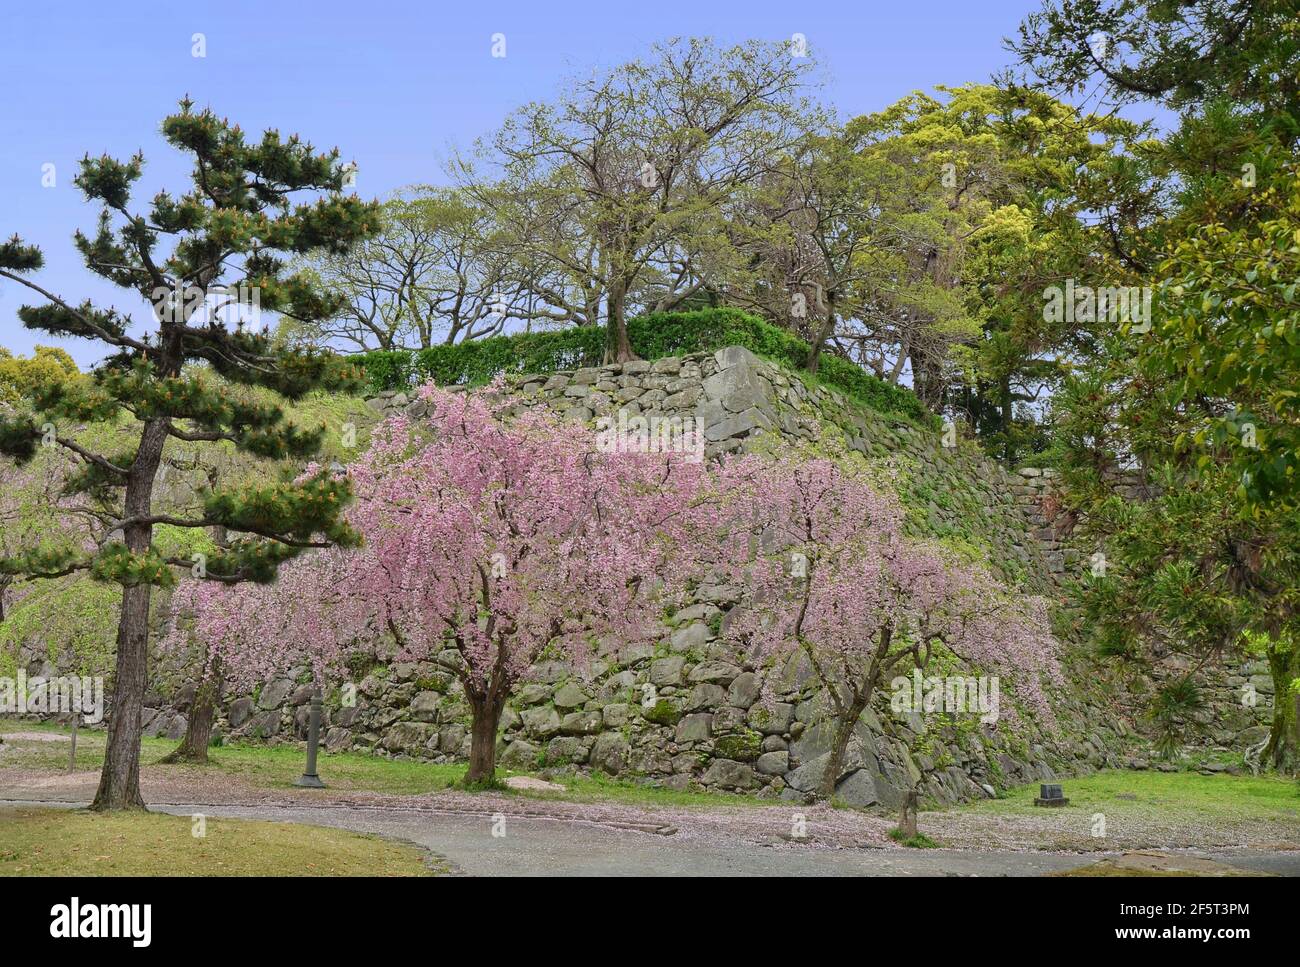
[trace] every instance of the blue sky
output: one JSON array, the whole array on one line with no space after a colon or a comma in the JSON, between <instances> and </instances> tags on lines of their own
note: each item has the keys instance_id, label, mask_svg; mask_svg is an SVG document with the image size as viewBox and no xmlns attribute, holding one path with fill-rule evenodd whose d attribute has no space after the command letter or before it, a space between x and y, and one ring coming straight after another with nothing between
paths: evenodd
<instances>
[{"instance_id":1,"label":"blue sky","mask_svg":"<svg viewBox=\"0 0 1300 967\"><path fill-rule=\"evenodd\" d=\"M70 182L85 152L124 157L143 148L148 166L136 198L147 199L160 187L187 188L185 160L158 137L159 123L184 93L255 132L269 126L300 134L320 147L338 146L359 164L358 193L382 197L407 184L439 181L448 151L491 131L514 106L551 95L565 76L641 54L654 41L676 35L709 35L723 42L804 34L828 76L824 98L845 117L880 108L913 90L985 80L1009 61L1002 44L1036 0L929 0L925 3L859 2L613 2L453 3L370 0L363 2L134 2L128 5L76 0L55 4L5 3L0 14L0 224L0 237L19 233L45 250L47 264L38 281L72 302L90 297L147 319L148 306L86 273L69 241L74 229L92 229L96 213ZM0 286L0 344L20 354L52 339L23 330L14 310L28 299L25 291L5 280ZM98 346L62 342L83 365L100 357ZM507 57L491 57L491 37L505 34ZM192 36L204 34L206 57L192 57ZM54 164L55 187L41 187L45 164Z\"/></svg>"}]
</instances>

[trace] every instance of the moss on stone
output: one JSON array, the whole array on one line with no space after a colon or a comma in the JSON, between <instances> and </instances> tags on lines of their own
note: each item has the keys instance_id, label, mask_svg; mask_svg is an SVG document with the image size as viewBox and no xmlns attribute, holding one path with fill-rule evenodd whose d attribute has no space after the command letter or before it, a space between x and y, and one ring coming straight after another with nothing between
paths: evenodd
<instances>
[{"instance_id":1,"label":"moss on stone","mask_svg":"<svg viewBox=\"0 0 1300 967\"><path fill-rule=\"evenodd\" d=\"M716 757L741 761L752 761L758 758L761 750L762 736L757 732L750 730L744 732L724 735L714 740L714 753Z\"/></svg>"},{"instance_id":2,"label":"moss on stone","mask_svg":"<svg viewBox=\"0 0 1300 967\"><path fill-rule=\"evenodd\" d=\"M656 724L674 727L681 718L683 713L676 703L668 699L659 699L651 708L643 708L642 712L643 718Z\"/></svg>"}]
</instances>

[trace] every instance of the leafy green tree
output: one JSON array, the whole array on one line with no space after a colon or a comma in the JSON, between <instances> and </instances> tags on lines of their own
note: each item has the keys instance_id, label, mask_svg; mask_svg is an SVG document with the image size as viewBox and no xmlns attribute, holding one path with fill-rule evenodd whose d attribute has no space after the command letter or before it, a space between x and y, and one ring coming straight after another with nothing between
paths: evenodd
<instances>
[{"instance_id":1,"label":"leafy green tree","mask_svg":"<svg viewBox=\"0 0 1300 967\"><path fill-rule=\"evenodd\" d=\"M1295 149L1300 133L1300 25L1291 0L1047 0L1009 45L1019 56L1027 84L1041 90L1085 92L1113 105L1155 104L1178 113L1177 127L1163 139L1134 144L1096 169L1088 211L1094 215L1091 271L1112 284L1148 285L1154 293L1151 327L1126 324L1097 330L1053 401L1055 447L1063 461L1066 503L1085 533L1094 535L1108 568L1085 596L1103 651L1145 661L1173 652L1198 663L1264 651L1273 670L1276 707L1267 756L1277 768L1296 769L1294 709L1296 587L1300 587L1294 512L1296 498L1295 313ZM1167 730L1186 721L1197 696L1190 676L1177 676L1159 694L1154 712Z\"/></svg>"},{"instance_id":2,"label":"leafy green tree","mask_svg":"<svg viewBox=\"0 0 1300 967\"><path fill-rule=\"evenodd\" d=\"M99 341L112 352L87 381L51 381L35 387L28 400L31 411L0 416L0 452L23 464L43 445L63 448L80 458L82 471L69 482L72 490L113 495L118 510L113 538L91 550L31 551L8 555L0 563L5 573L40 579L80 572L122 586L112 712L96 810L144 808L139 789L139 749L152 587L173 584L175 568L222 582L271 581L279 564L308 548L352 544L356 537L339 516L351 493L345 480L315 469L298 479L207 493L201 514L179 518L155 509L155 484L167 439L195 442L225 441L260 457L308 459L318 451L325 428L304 429L286 420L281 407L228 391L192 364L203 363L232 383L267 387L293 399L316 387L359 385L361 373L333 355L282 348L267 335L221 318L235 291L239 302L304 320L325 318L337 310L337 298L319 292L303 274L286 271L285 258L322 248L339 253L375 232L379 206L342 194L347 172L336 151L319 154L307 143L271 130L252 143L239 128L186 100L161 125L165 139L193 159L192 187L181 197L160 191L143 214L131 208L132 185L142 176L144 159L85 158L75 181L87 199L103 206L95 234L74 236L88 269L151 303L156 325L138 336L129 316L85 302L76 306L27 277L43 266L42 252L16 237L0 246L0 278L27 287L44 301L19 308L19 318L30 329ZM153 540L159 524L188 529L223 528L232 536L227 545L196 559L168 556ZM84 424L111 419L134 421L139 435L125 452L98 452L85 444Z\"/></svg>"},{"instance_id":3,"label":"leafy green tree","mask_svg":"<svg viewBox=\"0 0 1300 967\"><path fill-rule=\"evenodd\" d=\"M75 363L65 350L37 345L31 357L16 357L7 349L0 347L0 404L15 405L30 393L36 386L77 375L79 371Z\"/></svg>"},{"instance_id":4,"label":"leafy green tree","mask_svg":"<svg viewBox=\"0 0 1300 967\"><path fill-rule=\"evenodd\" d=\"M1180 240L1159 268L1166 280L1161 292L1162 319L1142 351L1143 369L1154 378L1170 378L1178 398L1198 402L1204 419L1176 441L1195 450L1203 466L1214 459L1206 444L1222 444L1243 500L1292 509L1300 506L1300 172L1298 167L1284 184L1261 191L1251 207L1254 218L1234 226L1212 221L1191 237Z\"/></svg>"},{"instance_id":5,"label":"leafy green tree","mask_svg":"<svg viewBox=\"0 0 1300 967\"><path fill-rule=\"evenodd\" d=\"M808 340L811 348L804 368L817 372L821 354L828 341L844 334L844 320L861 318L866 303L890 280L887 252L900 236L899 214L907 184L899 181L898 172L867 151L872 133L859 123L808 134L765 174L758 189L747 193L733 208L731 234L741 252L748 255L749 272L733 272L727 279L729 301L755 309Z\"/></svg>"},{"instance_id":6,"label":"leafy green tree","mask_svg":"<svg viewBox=\"0 0 1300 967\"><path fill-rule=\"evenodd\" d=\"M1022 66L1047 89L1096 95L1099 86L1115 104L1157 100L1180 112L1224 98L1258 106L1265 112L1300 118L1300 25L1293 0L1045 0L1041 10L1027 16L1009 47L1019 56Z\"/></svg>"},{"instance_id":7,"label":"leafy green tree","mask_svg":"<svg viewBox=\"0 0 1300 967\"><path fill-rule=\"evenodd\" d=\"M1201 704L1195 673L1207 663L1239 660L1257 654L1268 660L1273 680L1274 719L1264 759L1273 767L1290 773L1300 769L1300 733L1297 729L1293 683L1300 674L1300 651L1295 645L1300 627L1300 592L1294 576L1300 571L1300 528L1292 515L1275 509L1263 515L1252 511L1237 498L1229 464L1192 473L1174 457L1153 467L1147 498L1137 500L1116 494L1109 480L1082 459L1070 465L1072 507L1082 521L1076 536L1097 542L1079 591L1083 629L1090 631L1101 653L1165 680L1149 708L1163 752L1170 753L1196 723ZM1142 411L1121 406L1111 412L1129 425ZM1255 704L1254 690L1240 696L1243 706ZM1125 403L1138 408L1137 396L1129 394ZM1092 448L1082 447L1080 457L1092 455Z\"/></svg>"},{"instance_id":8,"label":"leafy green tree","mask_svg":"<svg viewBox=\"0 0 1300 967\"><path fill-rule=\"evenodd\" d=\"M97 536L104 532L105 514L92 495L68 495L64 492L69 461L51 454L22 468L0 462L0 559L36 551L49 558L56 559L76 553L81 548L92 546ZM0 624L4 623L8 615L9 596L21 583L15 574L0 569Z\"/></svg>"},{"instance_id":9,"label":"leafy green tree","mask_svg":"<svg viewBox=\"0 0 1300 967\"><path fill-rule=\"evenodd\" d=\"M1113 117L1087 114L1043 92L1025 88L983 88L979 129L996 138L999 160L994 180L985 189L994 208L971 236L962 273L971 291L969 311L980 320L981 332L974 345L970 370L949 397L954 409L965 412L987 448L1014 464L1023 451L1046 447L1040 410L1074 360L1090 355L1095 341L1111 324L1105 319L1052 318L1045 311L1045 292L1075 278L1081 283L1127 274L1110 251L1110 235L1096 217L1116 190L1113 169L1121 159L1142 148L1150 134L1146 126Z\"/></svg>"},{"instance_id":10,"label":"leafy green tree","mask_svg":"<svg viewBox=\"0 0 1300 967\"><path fill-rule=\"evenodd\" d=\"M23 645L37 639L45 645L45 658L60 674L94 678L108 678L113 665L112 632L117 622L120 597L115 588L80 575L73 575L57 580L38 582L0 622L0 665L16 661ZM69 772L75 769L78 728L84 716L92 712L88 697L83 697L82 709L70 709L71 745L69 756Z\"/></svg>"},{"instance_id":11,"label":"leafy green tree","mask_svg":"<svg viewBox=\"0 0 1300 967\"><path fill-rule=\"evenodd\" d=\"M972 84L939 90L939 97L916 92L875 114L858 117L791 160L787 188L768 204L789 226L787 243L775 247L771 288L812 285L819 326L804 333L817 346L819 336L882 377L898 383L909 375L915 390L934 410L948 405L967 410L981 430L995 435L1010 455L1015 402L1031 402L1059 376L1060 359L1075 343L1074 328L1044 324L1043 287L1061 282L1092 244L1079 219L1097 195L1085 173L1107 166L1117 146L1142 137L1142 126L1111 118L1091 116L1038 90ZM783 184L770 175L764 185Z\"/></svg>"}]
</instances>

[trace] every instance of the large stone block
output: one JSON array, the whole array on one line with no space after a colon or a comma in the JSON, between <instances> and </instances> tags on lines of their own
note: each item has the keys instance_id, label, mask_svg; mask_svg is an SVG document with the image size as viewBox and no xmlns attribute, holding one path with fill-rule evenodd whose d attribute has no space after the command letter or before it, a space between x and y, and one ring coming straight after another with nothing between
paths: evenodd
<instances>
[{"instance_id":1,"label":"large stone block","mask_svg":"<svg viewBox=\"0 0 1300 967\"><path fill-rule=\"evenodd\" d=\"M391 751L411 754L424 749L437 733L435 727L429 723L415 722L399 722L393 726L383 738L381 745Z\"/></svg>"},{"instance_id":2,"label":"large stone block","mask_svg":"<svg viewBox=\"0 0 1300 967\"><path fill-rule=\"evenodd\" d=\"M865 769L859 769L838 782L836 786L834 795L836 799L850 806L861 808L879 804L880 799L873 776Z\"/></svg>"},{"instance_id":3,"label":"large stone block","mask_svg":"<svg viewBox=\"0 0 1300 967\"><path fill-rule=\"evenodd\" d=\"M740 670L737 666L723 661L711 660L702 662L693 669L687 679L692 682L704 682L727 686L740 674Z\"/></svg>"},{"instance_id":4,"label":"large stone block","mask_svg":"<svg viewBox=\"0 0 1300 967\"><path fill-rule=\"evenodd\" d=\"M561 733L567 735L588 735L595 734L601 731L602 723L602 713L598 710L592 710L573 712L563 717L560 727Z\"/></svg>"},{"instance_id":5,"label":"large stone block","mask_svg":"<svg viewBox=\"0 0 1300 967\"><path fill-rule=\"evenodd\" d=\"M726 759L713 759L700 780L707 786L713 786L729 790L750 790L759 784L751 767L744 763Z\"/></svg>"},{"instance_id":6,"label":"large stone block","mask_svg":"<svg viewBox=\"0 0 1300 967\"><path fill-rule=\"evenodd\" d=\"M675 686L681 684L685 659L679 656L671 656L653 661L650 668L650 682L657 686Z\"/></svg>"},{"instance_id":7,"label":"large stone block","mask_svg":"<svg viewBox=\"0 0 1300 967\"><path fill-rule=\"evenodd\" d=\"M612 775L619 775L626 767L630 751L629 743L621 734L614 732L607 732L598 736L591 750L589 761L592 766Z\"/></svg>"},{"instance_id":8,"label":"large stone block","mask_svg":"<svg viewBox=\"0 0 1300 967\"><path fill-rule=\"evenodd\" d=\"M558 732L561 726L561 720L556 710L549 706L527 708L519 714L524 727L529 733L540 738L546 738Z\"/></svg>"},{"instance_id":9,"label":"large stone block","mask_svg":"<svg viewBox=\"0 0 1300 967\"><path fill-rule=\"evenodd\" d=\"M765 775L784 775L789 769L789 756L787 751L764 752L758 758L754 766L758 772Z\"/></svg>"},{"instance_id":10,"label":"large stone block","mask_svg":"<svg viewBox=\"0 0 1300 967\"><path fill-rule=\"evenodd\" d=\"M278 709L284 704L294 686L290 680L281 678L272 680L264 686L258 699L258 708L265 710Z\"/></svg>"},{"instance_id":11,"label":"large stone block","mask_svg":"<svg viewBox=\"0 0 1300 967\"><path fill-rule=\"evenodd\" d=\"M536 745L521 739L517 739L506 747L499 757L498 762L504 769L529 770L537 767L540 749Z\"/></svg>"},{"instance_id":12,"label":"large stone block","mask_svg":"<svg viewBox=\"0 0 1300 967\"><path fill-rule=\"evenodd\" d=\"M419 721L431 722L436 721L442 697L438 692L424 691L415 695L410 704L410 713L413 718Z\"/></svg>"},{"instance_id":13,"label":"large stone block","mask_svg":"<svg viewBox=\"0 0 1300 967\"><path fill-rule=\"evenodd\" d=\"M697 713L684 716L677 726L675 738L678 743L706 741L711 736L712 715L705 713Z\"/></svg>"},{"instance_id":14,"label":"large stone block","mask_svg":"<svg viewBox=\"0 0 1300 967\"><path fill-rule=\"evenodd\" d=\"M731 682L727 695L727 701L729 705L748 709L759 697L761 693L761 681L754 672L745 672L740 674Z\"/></svg>"},{"instance_id":15,"label":"large stone block","mask_svg":"<svg viewBox=\"0 0 1300 967\"><path fill-rule=\"evenodd\" d=\"M721 705L725 701L726 693L720 686L708 683L701 683L694 686L688 696L684 707L687 712L696 712L706 710L711 711Z\"/></svg>"},{"instance_id":16,"label":"large stone block","mask_svg":"<svg viewBox=\"0 0 1300 967\"><path fill-rule=\"evenodd\" d=\"M794 719L794 707L791 703L761 703L753 705L749 710L748 721L750 725L765 735L772 734L783 734L789 731Z\"/></svg>"},{"instance_id":17,"label":"large stone block","mask_svg":"<svg viewBox=\"0 0 1300 967\"><path fill-rule=\"evenodd\" d=\"M241 697L231 702L227 712L228 725L232 729L238 729L249 720L254 706L251 697Z\"/></svg>"}]
</instances>

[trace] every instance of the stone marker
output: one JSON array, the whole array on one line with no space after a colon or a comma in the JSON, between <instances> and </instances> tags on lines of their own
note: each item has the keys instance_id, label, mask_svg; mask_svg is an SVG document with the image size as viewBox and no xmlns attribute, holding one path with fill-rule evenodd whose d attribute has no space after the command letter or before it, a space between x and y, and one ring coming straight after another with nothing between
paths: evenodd
<instances>
[{"instance_id":1,"label":"stone marker","mask_svg":"<svg viewBox=\"0 0 1300 967\"><path fill-rule=\"evenodd\" d=\"M1036 806L1053 807L1067 806L1069 800L1063 796L1062 786L1058 784L1040 784L1040 796L1034 800Z\"/></svg>"}]
</instances>

